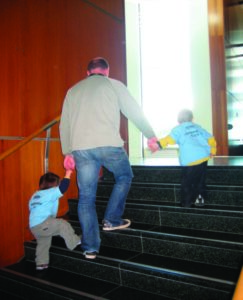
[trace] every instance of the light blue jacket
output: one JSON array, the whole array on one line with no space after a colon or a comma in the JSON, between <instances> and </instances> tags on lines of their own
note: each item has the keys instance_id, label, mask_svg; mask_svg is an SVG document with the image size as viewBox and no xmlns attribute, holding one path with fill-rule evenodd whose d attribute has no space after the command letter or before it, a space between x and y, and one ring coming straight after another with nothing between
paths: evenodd
<instances>
[{"instance_id":1,"label":"light blue jacket","mask_svg":"<svg viewBox=\"0 0 243 300\"><path fill-rule=\"evenodd\" d=\"M209 159L211 155L216 155L216 142L213 136L208 132L200 126L192 122L184 122L172 129L171 133L166 137L159 141L162 147L166 147L169 144L179 144L179 161L182 166L193 165L199 164Z\"/></svg>"},{"instance_id":2,"label":"light blue jacket","mask_svg":"<svg viewBox=\"0 0 243 300\"><path fill-rule=\"evenodd\" d=\"M57 215L59 202L59 198L64 195L61 194L59 187L54 187L49 189L44 190L40 190L34 193L29 202L29 211L30 209L29 224L30 228L40 224L50 217L54 217L54 219Z\"/></svg>"}]
</instances>

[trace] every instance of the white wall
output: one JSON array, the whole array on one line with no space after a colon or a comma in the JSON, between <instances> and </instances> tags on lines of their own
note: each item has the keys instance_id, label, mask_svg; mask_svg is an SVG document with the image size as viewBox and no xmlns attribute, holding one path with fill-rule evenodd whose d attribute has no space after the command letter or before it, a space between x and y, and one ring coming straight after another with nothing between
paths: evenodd
<instances>
[{"instance_id":1,"label":"white wall","mask_svg":"<svg viewBox=\"0 0 243 300\"><path fill-rule=\"evenodd\" d=\"M200 124L211 133L212 129L212 116L210 70L209 53L207 9L207 0L175 0L171 2L162 0L125 0L126 26L127 66L127 80L129 89L140 104L143 102L144 111L154 128L159 138L168 133L171 127L176 126L176 118L178 110L182 107L187 107L192 109L194 114L194 121ZM129 122L129 154L130 158L139 158L143 157L143 139L140 132ZM149 10L154 6L153 19L149 22L150 26L154 23L154 28L150 28L147 38L149 42L144 41L144 35L140 31L138 15L139 5L143 5L149 3ZM160 151L151 157L177 156L177 150ZM183 90L183 82L185 76L189 76L189 81L185 81L185 86L190 80L191 91L187 92ZM151 45L151 54L146 61L145 50L140 48L141 42L148 52L148 45ZM181 27L188 31L183 40L181 39ZM180 19L180 15L175 13L184 10L184 19ZM150 158L151 154L145 148L145 156ZM153 80L154 85L148 87L150 78ZM183 67L183 63L187 61L188 54L188 67ZM147 88L151 93L152 97L149 100ZM151 111L151 107L154 107L154 112ZM168 16L165 24L164 18ZM143 15L143 10L139 12ZM161 66L157 65L160 61ZM142 31L144 25L142 22ZM155 65L157 69L153 69ZM156 102L152 101L156 98Z\"/></svg>"}]
</instances>

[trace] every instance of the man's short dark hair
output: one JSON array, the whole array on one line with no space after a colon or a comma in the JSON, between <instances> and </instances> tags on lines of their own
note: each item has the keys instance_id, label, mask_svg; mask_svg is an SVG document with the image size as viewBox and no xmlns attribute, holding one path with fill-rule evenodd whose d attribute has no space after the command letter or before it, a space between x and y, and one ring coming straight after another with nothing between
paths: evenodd
<instances>
[{"instance_id":1,"label":"man's short dark hair","mask_svg":"<svg viewBox=\"0 0 243 300\"><path fill-rule=\"evenodd\" d=\"M103 57L97 57L99 58L95 58L90 61L87 67L87 69L89 72L93 70L94 69L99 68L104 69L104 70L109 68L109 64L106 59L102 58Z\"/></svg>"},{"instance_id":2,"label":"man's short dark hair","mask_svg":"<svg viewBox=\"0 0 243 300\"><path fill-rule=\"evenodd\" d=\"M40 190L43 190L48 189L53 187L58 186L60 179L61 178L57 175L51 172L48 172L41 176L39 182L39 186Z\"/></svg>"}]
</instances>

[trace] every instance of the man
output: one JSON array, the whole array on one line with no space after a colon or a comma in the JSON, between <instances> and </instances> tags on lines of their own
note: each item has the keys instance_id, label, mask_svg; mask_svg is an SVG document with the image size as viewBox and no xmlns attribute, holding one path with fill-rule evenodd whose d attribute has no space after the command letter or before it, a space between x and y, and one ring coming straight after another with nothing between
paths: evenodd
<instances>
[{"instance_id":1,"label":"man","mask_svg":"<svg viewBox=\"0 0 243 300\"><path fill-rule=\"evenodd\" d=\"M131 95L124 84L117 80L109 78L109 63L103 58L99 57L91 60L87 68L87 77L69 89L66 95L63 106L60 124L60 135L63 155L72 155L75 161L77 173L77 180L79 192L78 215L82 231L82 247L83 253L87 259L94 259L99 251L101 241L95 203L96 199L96 193L100 168L103 166L114 174L115 183L107 205L103 221L103 230L107 231L126 228L130 226L131 220L121 218L124 212L126 199L132 182L133 174L127 155L123 147L124 143L120 135L120 111L136 125L139 130L149 139L151 138L155 139L155 133L146 119L140 107Z\"/></svg>"}]
</instances>

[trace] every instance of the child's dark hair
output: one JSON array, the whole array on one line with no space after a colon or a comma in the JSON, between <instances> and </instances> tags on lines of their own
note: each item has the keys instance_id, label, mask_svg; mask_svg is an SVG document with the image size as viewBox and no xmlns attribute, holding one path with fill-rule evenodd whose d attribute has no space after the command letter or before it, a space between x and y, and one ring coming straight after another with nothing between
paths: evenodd
<instances>
[{"instance_id":1,"label":"child's dark hair","mask_svg":"<svg viewBox=\"0 0 243 300\"><path fill-rule=\"evenodd\" d=\"M58 186L60 179L61 178L57 175L51 172L48 172L46 173L40 177L39 184L39 185L40 190L43 190L48 189L53 187Z\"/></svg>"}]
</instances>

